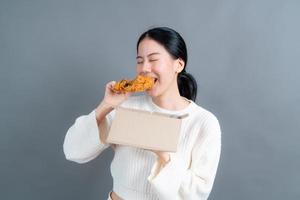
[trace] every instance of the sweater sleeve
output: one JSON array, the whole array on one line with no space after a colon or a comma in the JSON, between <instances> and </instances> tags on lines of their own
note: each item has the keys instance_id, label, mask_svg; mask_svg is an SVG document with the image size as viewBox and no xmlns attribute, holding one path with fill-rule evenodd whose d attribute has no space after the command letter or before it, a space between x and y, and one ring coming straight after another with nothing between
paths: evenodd
<instances>
[{"instance_id":1,"label":"sweater sleeve","mask_svg":"<svg viewBox=\"0 0 300 200\"><path fill-rule=\"evenodd\" d=\"M100 139L100 131L108 131L108 127L110 127L112 119L112 113L113 111L106 115L105 119L103 121L100 125L100 128L98 127L96 119L96 114L94 110L87 115L80 116L76 119L74 124L69 128L65 136L63 147L63 149L66 159L72 161L79 163L85 163L90 161L97 157L101 152L110 145L106 143L103 143Z\"/></svg>"},{"instance_id":2,"label":"sweater sleeve","mask_svg":"<svg viewBox=\"0 0 300 200\"><path fill-rule=\"evenodd\" d=\"M153 166L148 180L152 185L160 200L167 200L171 199L178 200L192 200L196 199L203 200L207 199L211 191L214 181L220 157L221 149L221 132L219 123L216 117L214 117L207 120L192 149L190 166L188 168L181 155L176 153L170 153L171 160L162 168L157 160Z\"/></svg>"}]
</instances>

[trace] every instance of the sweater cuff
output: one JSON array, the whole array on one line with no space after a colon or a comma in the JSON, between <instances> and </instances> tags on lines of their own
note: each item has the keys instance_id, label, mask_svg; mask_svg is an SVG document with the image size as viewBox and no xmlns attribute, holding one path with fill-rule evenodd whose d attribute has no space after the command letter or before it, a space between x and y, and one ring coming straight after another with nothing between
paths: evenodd
<instances>
[{"instance_id":1,"label":"sweater cuff","mask_svg":"<svg viewBox=\"0 0 300 200\"><path fill-rule=\"evenodd\" d=\"M163 168L161 165L158 159L156 161L153 166L150 174L147 179L151 183L159 198L163 200L176 199L181 183L187 171L185 168L184 161L181 157L173 153L170 153L170 160Z\"/></svg>"},{"instance_id":2,"label":"sweater cuff","mask_svg":"<svg viewBox=\"0 0 300 200\"><path fill-rule=\"evenodd\" d=\"M102 147L106 147L108 144L102 141L100 137L100 131L102 131L102 132L106 131L107 125L106 117L104 121L101 125L99 129L96 117L96 113L95 110L92 110L86 117L86 130L85 137L88 137L90 141L90 145L100 146ZM105 132L104 134L106 134Z\"/></svg>"},{"instance_id":3,"label":"sweater cuff","mask_svg":"<svg viewBox=\"0 0 300 200\"><path fill-rule=\"evenodd\" d=\"M86 134L89 138L91 142L92 142L96 145L103 145L103 144L100 139L99 135L99 131L97 123L96 118L95 110L92 110L86 117L85 122Z\"/></svg>"}]
</instances>

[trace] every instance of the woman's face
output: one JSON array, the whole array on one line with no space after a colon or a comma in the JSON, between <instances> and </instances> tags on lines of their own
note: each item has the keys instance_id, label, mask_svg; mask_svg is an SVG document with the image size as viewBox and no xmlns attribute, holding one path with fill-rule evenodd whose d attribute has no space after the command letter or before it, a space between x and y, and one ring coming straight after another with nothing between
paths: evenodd
<instances>
[{"instance_id":1,"label":"woman's face","mask_svg":"<svg viewBox=\"0 0 300 200\"><path fill-rule=\"evenodd\" d=\"M149 38L144 38L140 43L138 47L137 63L136 68L138 75L144 75L153 77L155 79L155 83L152 89L147 91L150 96L155 97L159 96L163 94L167 91L173 90L177 89L177 76L176 72L180 72L183 68L184 64L181 59L175 59L171 57L171 56L162 45L155 41Z\"/></svg>"}]
</instances>

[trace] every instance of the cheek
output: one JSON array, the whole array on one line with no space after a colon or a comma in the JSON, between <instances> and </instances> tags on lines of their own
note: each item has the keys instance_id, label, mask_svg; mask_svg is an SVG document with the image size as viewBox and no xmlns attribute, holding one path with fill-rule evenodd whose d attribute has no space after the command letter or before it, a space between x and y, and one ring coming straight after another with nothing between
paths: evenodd
<instances>
[{"instance_id":1,"label":"cheek","mask_svg":"<svg viewBox=\"0 0 300 200\"><path fill-rule=\"evenodd\" d=\"M161 74L162 72L162 67L159 65L154 65L152 68L152 72L154 72L156 74Z\"/></svg>"},{"instance_id":2,"label":"cheek","mask_svg":"<svg viewBox=\"0 0 300 200\"><path fill-rule=\"evenodd\" d=\"M141 73L142 72L142 68L137 64L136 66L136 70L137 74Z\"/></svg>"},{"instance_id":3,"label":"cheek","mask_svg":"<svg viewBox=\"0 0 300 200\"><path fill-rule=\"evenodd\" d=\"M166 63L157 63L157 65L155 65L152 69L152 71L160 76L160 78L166 80L164 79L169 79L172 74L171 66L170 66Z\"/></svg>"},{"instance_id":4,"label":"cheek","mask_svg":"<svg viewBox=\"0 0 300 200\"><path fill-rule=\"evenodd\" d=\"M152 66L152 71L155 73L159 74L163 74L166 72L164 72L168 66L167 67L166 63L160 60L155 62L154 62Z\"/></svg>"}]
</instances>

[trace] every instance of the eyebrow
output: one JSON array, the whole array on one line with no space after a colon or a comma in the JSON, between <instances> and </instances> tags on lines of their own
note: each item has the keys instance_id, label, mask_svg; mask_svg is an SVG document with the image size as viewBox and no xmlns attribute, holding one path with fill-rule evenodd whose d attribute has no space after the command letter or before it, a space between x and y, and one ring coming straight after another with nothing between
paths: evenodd
<instances>
[{"instance_id":1,"label":"eyebrow","mask_svg":"<svg viewBox=\"0 0 300 200\"><path fill-rule=\"evenodd\" d=\"M153 53L151 53L146 56L149 57L150 57L150 56L159 54L161 53L155 52ZM136 59L141 58L143 57L141 56L137 56Z\"/></svg>"}]
</instances>

